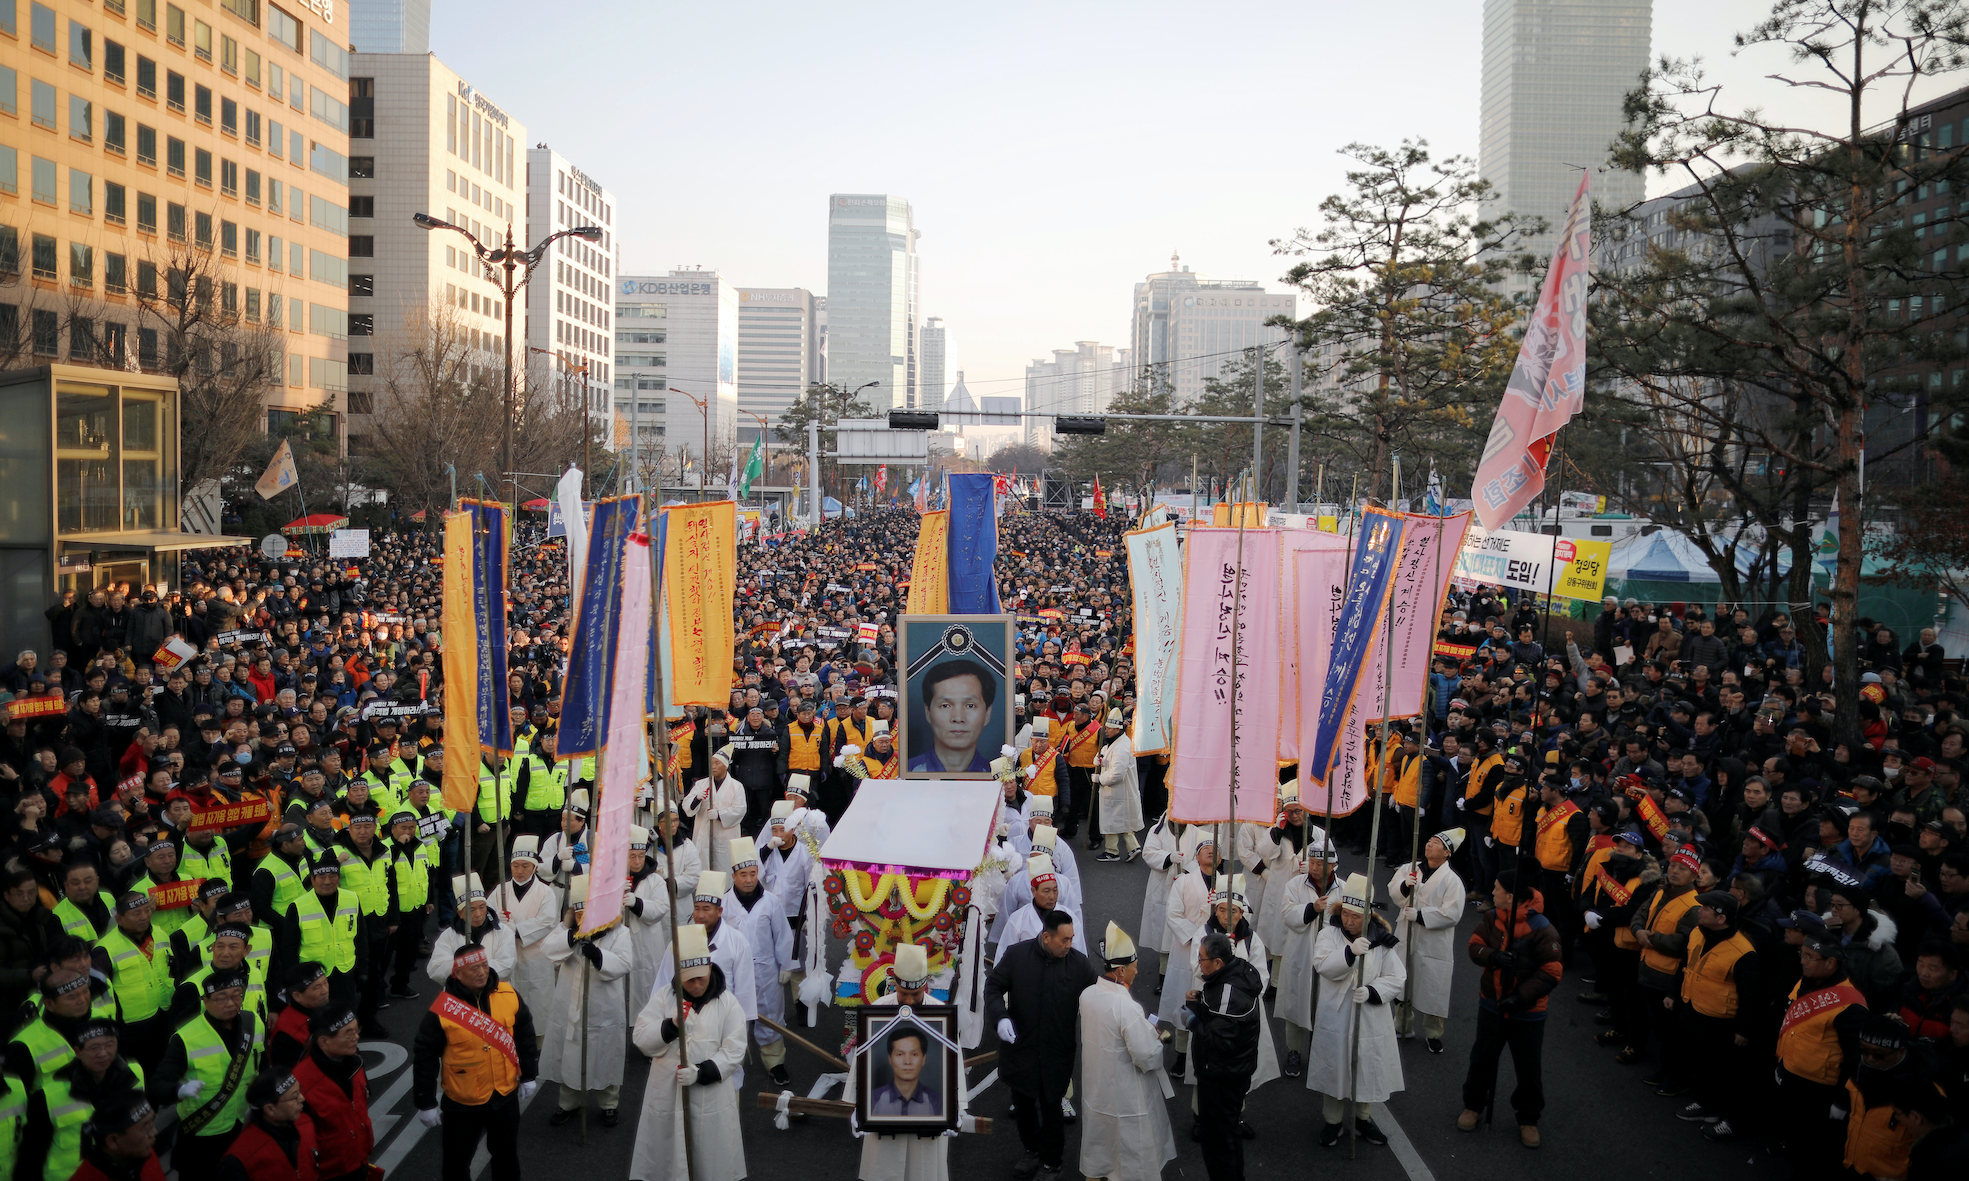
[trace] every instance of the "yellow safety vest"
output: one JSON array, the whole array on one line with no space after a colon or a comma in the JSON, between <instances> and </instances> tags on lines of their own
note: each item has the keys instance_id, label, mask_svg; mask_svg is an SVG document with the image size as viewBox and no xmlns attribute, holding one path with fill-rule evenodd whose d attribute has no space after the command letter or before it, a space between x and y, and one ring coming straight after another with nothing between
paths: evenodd
<instances>
[{"instance_id":1,"label":"yellow safety vest","mask_svg":"<svg viewBox=\"0 0 1969 1181\"><path fill-rule=\"evenodd\" d=\"M43 1092L52 1129L52 1137L42 1173L42 1181L68 1181L80 1165L84 1129L94 1109L93 1101L78 1099L69 1080L65 1076L48 1079ZM145 1079L142 1067L133 1061L123 1060L134 1076L137 1089L141 1089ZM5 1131L0 1128L0 1162L11 1163L13 1159L4 1153ZM4 1119L7 1098L0 1098L0 1119ZM17 1181L31 1181L23 1177Z\"/></svg>"},{"instance_id":2,"label":"yellow safety vest","mask_svg":"<svg viewBox=\"0 0 1969 1181\"><path fill-rule=\"evenodd\" d=\"M320 963L332 971L352 971L356 963L356 936L360 910L357 896L349 890L338 890L335 911L331 917L317 893L310 891L294 903L300 940L299 961Z\"/></svg>"},{"instance_id":3,"label":"yellow safety vest","mask_svg":"<svg viewBox=\"0 0 1969 1181\"><path fill-rule=\"evenodd\" d=\"M173 987L164 946L160 942L155 927L152 933L152 952L148 955L118 927L112 926L98 943L110 958L110 974L121 1006L124 1022L136 1022L146 1020L168 1005Z\"/></svg>"},{"instance_id":4,"label":"yellow safety vest","mask_svg":"<svg viewBox=\"0 0 1969 1181\"><path fill-rule=\"evenodd\" d=\"M400 848L393 841L382 862L388 874L395 882L399 908L407 913L425 905L429 899L429 873L431 864L428 846L420 843L411 846L408 855L403 854Z\"/></svg>"},{"instance_id":5,"label":"yellow safety vest","mask_svg":"<svg viewBox=\"0 0 1969 1181\"><path fill-rule=\"evenodd\" d=\"M200 1013L181 1026L176 1035L185 1047L187 1066L184 1081L200 1081L206 1085L196 1097L179 1100L176 1107L180 1122L216 1099L232 1066L234 1055L204 1014ZM198 1129L197 1136L229 1135L243 1120L246 1109L246 1093L264 1055L264 1027L255 1015L243 1009L234 1020L246 1023L248 1035L244 1052L248 1056L238 1084L215 1116Z\"/></svg>"},{"instance_id":6,"label":"yellow safety vest","mask_svg":"<svg viewBox=\"0 0 1969 1181\"><path fill-rule=\"evenodd\" d=\"M353 892L358 898L362 913L377 916L385 914L388 908L388 889L385 877L387 850L379 846L375 857L367 862L352 850L342 850L342 873L341 890Z\"/></svg>"}]
</instances>

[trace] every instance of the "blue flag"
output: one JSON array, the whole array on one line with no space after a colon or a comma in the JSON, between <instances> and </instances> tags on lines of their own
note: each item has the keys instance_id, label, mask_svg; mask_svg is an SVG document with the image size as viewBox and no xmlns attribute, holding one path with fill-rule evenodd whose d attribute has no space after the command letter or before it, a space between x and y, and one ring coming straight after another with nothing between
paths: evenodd
<instances>
[{"instance_id":1,"label":"blue flag","mask_svg":"<svg viewBox=\"0 0 1969 1181\"><path fill-rule=\"evenodd\" d=\"M622 563L627 535L639 527L640 495L598 500L593 511L581 588L581 601L575 606L555 757L562 760L596 754L605 744L616 651L616 634L623 609L647 609L646 605L627 606L621 601Z\"/></svg>"},{"instance_id":2,"label":"blue flag","mask_svg":"<svg viewBox=\"0 0 1969 1181\"><path fill-rule=\"evenodd\" d=\"M471 581L473 631L478 650L476 707L481 749L499 756L512 754L513 733L508 704L508 645L506 603L509 545L507 506L497 502L460 501L460 507L472 514Z\"/></svg>"},{"instance_id":3,"label":"blue flag","mask_svg":"<svg viewBox=\"0 0 1969 1181\"><path fill-rule=\"evenodd\" d=\"M1392 590L1391 574L1399 562L1405 518L1388 510L1369 507L1365 510L1337 626L1310 761L1300 769L1310 781L1323 785L1329 776L1344 721L1357 690L1366 654L1381 624Z\"/></svg>"},{"instance_id":4,"label":"blue flag","mask_svg":"<svg viewBox=\"0 0 1969 1181\"><path fill-rule=\"evenodd\" d=\"M1001 609L992 569L997 551L997 537L993 473L950 474L950 510L948 560L949 611L954 614L998 614Z\"/></svg>"}]
</instances>

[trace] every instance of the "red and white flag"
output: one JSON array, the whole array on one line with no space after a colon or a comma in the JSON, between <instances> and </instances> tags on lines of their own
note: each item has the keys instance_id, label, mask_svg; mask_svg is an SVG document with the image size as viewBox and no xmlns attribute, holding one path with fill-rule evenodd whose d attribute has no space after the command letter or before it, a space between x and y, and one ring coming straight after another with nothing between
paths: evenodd
<instances>
[{"instance_id":1,"label":"red and white flag","mask_svg":"<svg viewBox=\"0 0 1969 1181\"><path fill-rule=\"evenodd\" d=\"M886 491L887 481L887 465L883 464L878 467L875 483L875 488L878 494Z\"/></svg>"},{"instance_id":2,"label":"red and white flag","mask_svg":"<svg viewBox=\"0 0 1969 1181\"><path fill-rule=\"evenodd\" d=\"M1591 254L1589 172L1579 184L1473 482L1472 497L1478 519L1486 529L1500 529L1542 492L1552 437L1583 407L1585 334Z\"/></svg>"}]
</instances>

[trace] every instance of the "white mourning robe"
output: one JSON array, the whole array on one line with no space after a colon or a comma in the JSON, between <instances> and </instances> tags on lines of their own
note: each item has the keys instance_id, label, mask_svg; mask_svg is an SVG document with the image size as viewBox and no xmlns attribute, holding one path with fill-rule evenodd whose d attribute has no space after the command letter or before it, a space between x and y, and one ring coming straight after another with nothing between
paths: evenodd
<instances>
[{"instance_id":1,"label":"white mourning robe","mask_svg":"<svg viewBox=\"0 0 1969 1181\"><path fill-rule=\"evenodd\" d=\"M1325 921L1315 942L1314 965L1322 979L1306 1071L1308 1089L1348 1101L1380 1103L1404 1086L1391 1006L1402 997L1405 979L1401 947L1370 947L1363 983L1376 990L1382 1003L1354 1004L1355 968L1348 961L1347 950L1351 941L1337 919ZM1360 1066L1357 1079L1350 1081L1356 1009L1360 1010L1359 1033ZM1376 920L1370 919L1368 934Z\"/></svg>"},{"instance_id":2,"label":"white mourning robe","mask_svg":"<svg viewBox=\"0 0 1969 1181\"><path fill-rule=\"evenodd\" d=\"M565 891L569 878L577 873L586 872L586 867L579 864L574 846L578 844L583 846L582 855L586 856L586 848L590 833L584 822L583 828L570 839L561 830L550 834L542 841L539 851L538 875L544 876Z\"/></svg>"},{"instance_id":3,"label":"white mourning robe","mask_svg":"<svg viewBox=\"0 0 1969 1181\"><path fill-rule=\"evenodd\" d=\"M660 872L652 870L630 889L624 903L622 926L628 931L633 951L633 961L624 995L628 1014L638 1014L650 995L659 963L670 947L670 903L668 883ZM680 900L686 898L679 883Z\"/></svg>"},{"instance_id":4,"label":"white mourning robe","mask_svg":"<svg viewBox=\"0 0 1969 1181\"><path fill-rule=\"evenodd\" d=\"M1294 835L1268 828L1255 835L1254 852L1266 867L1265 877L1267 884L1263 909L1254 909L1254 924L1272 954L1281 954L1287 941L1284 920L1284 886L1292 877L1304 875L1303 863L1292 839ZM1307 847L1320 848L1325 838L1324 830L1310 823L1307 827Z\"/></svg>"},{"instance_id":5,"label":"white mourning robe","mask_svg":"<svg viewBox=\"0 0 1969 1181\"><path fill-rule=\"evenodd\" d=\"M1245 876L1246 917L1255 930L1258 918L1262 915L1270 878L1269 871L1258 872L1263 865L1258 849L1259 840L1268 830L1267 826L1254 822L1246 822L1236 825L1237 868ZM1222 868L1219 872L1230 872L1229 868Z\"/></svg>"},{"instance_id":6,"label":"white mourning robe","mask_svg":"<svg viewBox=\"0 0 1969 1181\"><path fill-rule=\"evenodd\" d=\"M682 802L682 814L695 818L692 836L698 848L708 854L708 869L727 871L730 863L729 840L741 836L740 823L745 814L747 802L744 788L735 777L728 774L714 790L710 778L698 780Z\"/></svg>"},{"instance_id":7,"label":"white mourning robe","mask_svg":"<svg viewBox=\"0 0 1969 1181\"><path fill-rule=\"evenodd\" d=\"M728 888L723 903L724 923L742 933L750 949L757 1016L785 1024L785 990L779 979L781 971L790 972L800 967L794 953L794 938L778 899L761 884L759 897L748 912L734 889ZM780 1034L759 1023L754 1030L754 1038L762 1045L779 1040Z\"/></svg>"},{"instance_id":8,"label":"white mourning robe","mask_svg":"<svg viewBox=\"0 0 1969 1181\"><path fill-rule=\"evenodd\" d=\"M722 1081L735 1075L748 1050L746 1018L729 988L707 1003L694 1003L686 1020L684 1045L662 1040L662 1024L677 1013L673 991L660 988L649 997L634 1023L634 1044L653 1059L645 1089L628 1176L633 1181L681 1181L685 1174L683 1097L689 1104L692 1132L691 1181L736 1181L746 1176L736 1088ZM722 1078L717 1082L680 1087L676 1077L678 1065L715 1062Z\"/></svg>"},{"instance_id":9,"label":"white mourning robe","mask_svg":"<svg viewBox=\"0 0 1969 1181\"><path fill-rule=\"evenodd\" d=\"M1136 939L1137 947L1159 951L1167 951L1164 929L1164 914L1169 887L1181 870L1184 853L1174 825L1166 815L1147 831L1142 856L1150 871L1145 888L1142 914Z\"/></svg>"},{"instance_id":10,"label":"white mourning robe","mask_svg":"<svg viewBox=\"0 0 1969 1181\"><path fill-rule=\"evenodd\" d=\"M996 947L1010 946L1004 935L1010 917L1032 901L1028 866L1023 860L1012 867L999 900L998 908L988 939ZM1084 913L1083 901L1077 877L1071 880L1056 867L1056 880L1059 890L1057 906L1073 915L1078 929L1090 921Z\"/></svg>"},{"instance_id":11,"label":"white mourning robe","mask_svg":"<svg viewBox=\"0 0 1969 1181\"><path fill-rule=\"evenodd\" d=\"M1308 1031L1313 1028L1315 1000L1322 983L1313 961L1315 941L1339 897L1339 883L1337 878L1323 890L1304 873L1298 873L1279 890L1281 925L1287 936L1281 949L1274 1017ZM1323 900L1323 907L1308 915L1307 906Z\"/></svg>"},{"instance_id":12,"label":"white mourning robe","mask_svg":"<svg viewBox=\"0 0 1969 1181\"><path fill-rule=\"evenodd\" d=\"M1125 732L1099 751L1094 778L1099 794L1099 829L1102 835L1138 832L1144 825L1136 761L1130 736Z\"/></svg>"},{"instance_id":13,"label":"white mourning robe","mask_svg":"<svg viewBox=\"0 0 1969 1181\"><path fill-rule=\"evenodd\" d=\"M517 969L517 948L513 930L502 923L485 933L481 941L491 968L503 980L511 980ZM441 987L452 971L454 952L465 940L452 925L442 928L432 942L432 951L427 963L427 975Z\"/></svg>"},{"instance_id":14,"label":"white mourning robe","mask_svg":"<svg viewBox=\"0 0 1969 1181\"><path fill-rule=\"evenodd\" d=\"M627 1047L626 980L634 959L631 938L619 922L592 939L602 954L602 965L597 969L569 942L571 933L563 923L546 941L547 954L559 967L551 1011L539 1060L538 1077L577 1090L594 1090L621 1083ZM583 1031L586 1027L586 1078L583 1077Z\"/></svg>"},{"instance_id":15,"label":"white mourning robe","mask_svg":"<svg viewBox=\"0 0 1969 1181\"><path fill-rule=\"evenodd\" d=\"M950 1138L945 1136L879 1135L864 1133L856 1130L862 1146L858 1178L862 1181L948 1181L947 1155ZM852 1057L844 1095L851 1098L857 1094L859 1070L868 1058L863 1056ZM872 1002L873 1007L896 1007L897 1001L894 992L887 992Z\"/></svg>"},{"instance_id":16,"label":"white mourning robe","mask_svg":"<svg viewBox=\"0 0 1969 1181\"><path fill-rule=\"evenodd\" d=\"M1405 966L1411 974L1405 994L1418 1012L1447 1017L1452 993L1452 974L1458 951L1457 925L1467 905L1465 886L1447 862L1431 873L1425 860L1396 868L1389 881L1388 898L1405 907L1414 906L1419 921L1397 920L1396 932L1406 950ZM1423 877L1411 900L1408 896L1411 871Z\"/></svg>"},{"instance_id":17,"label":"white mourning robe","mask_svg":"<svg viewBox=\"0 0 1969 1181\"><path fill-rule=\"evenodd\" d=\"M546 954L545 942L561 921L562 909L559 890L536 873L522 898L510 880L501 883L488 894L488 906L499 915L501 926L510 932L515 944L516 959L511 976L501 976L511 982L531 1012L542 1012L552 1000L556 966Z\"/></svg>"},{"instance_id":18,"label":"white mourning robe","mask_svg":"<svg viewBox=\"0 0 1969 1181\"><path fill-rule=\"evenodd\" d=\"M1163 1019L1180 1030L1185 994L1199 987L1193 972L1198 940L1210 911L1210 884L1194 865L1188 865L1172 884L1168 892L1165 907L1165 934L1168 940L1169 967L1160 998L1158 1012Z\"/></svg>"},{"instance_id":19,"label":"white mourning robe","mask_svg":"<svg viewBox=\"0 0 1969 1181\"><path fill-rule=\"evenodd\" d=\"M1104 978L1079 995L1082 1076L1080 1172L1087 1177L1101 1177L1111 1181L1149 1181L1160 1177L1165 1164L1177 1155L1166 1100L1175 1094L1165 1071L1156 1027L1123 985Z\"/></svg>"},{"instance_id":20,"label":"white mourning robe","mask_svg":"<svg viewBox=\"0 0 1969 1181\"><path fill-rule=\"evenodd\" d=\"M1034 904L1029 901L1010 914L1007 920L1003 940L999 946L999 955L1003 955L1005 950L1017 943L1036 938L1044 929L1043 920ZM1087 950L1084 934L1086 925L1083 921L1075 921L1074 926L1073 947L1085 954ZM1076 920L1081 916L1075 915Z\"/></svg>"}]
</instances>

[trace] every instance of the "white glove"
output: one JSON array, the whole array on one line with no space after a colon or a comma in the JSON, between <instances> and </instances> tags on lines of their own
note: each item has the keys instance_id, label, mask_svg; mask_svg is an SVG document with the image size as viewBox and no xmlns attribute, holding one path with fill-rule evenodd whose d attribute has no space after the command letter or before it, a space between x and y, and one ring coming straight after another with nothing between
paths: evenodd
<instances>
[{"instance_id":1,"label":"white glove","mask_svg":"<svg viewBox=\"0 0 1969 1181\"><path fill-rule=\"evenodd\" d=\"M1027 778L1035 778L1040 768L1036 765L1029 765L1025 768L1024 773Z\"/></svg>"},{"instance_id":2,"label":"white glove","mask_svg":"<svg viewBox=\"0 0 1969 1181\"><path fill-rule=\"evenodd\" d=\"M1369 996L1369 988L1365 985L1357 985L1352 991L1352 998L1356 1004L1366 1004Z\"/></svg>"},{"instance_id":3,"label":"white glove","mask_svg":"<svg viewBox=\"0 0 1969 1181\"><path fill-rule=\"evenodd\" d=\"M1455 809L1460 812L1465 810L1466 806L1466 800L1462 799L1457 799L1454 803Z\"/></svg>"},{"instance_id":4,"label":"white glove","mask_svg":"<svg viewBox=\"0 0 1969 1181\"><path fill-rule=\"evenodd\" d=\"M1830 1118L1841 1120L1848 1118L1848 1110L1835 1104L1830 1107Z\"/></svg>"},{"instance_id":5,"label":"white glove","mask_svg":"<svg viewBox=\"0 0 1969 1181\"><path fill-rule=\"evenodd\" d=\"M522 1081L518 1091L519 1099L523 1102L530 1100L537 1090L539 1085L537 1080Z\"/></svg>"},{"instance_id":6,"label":"white glove","mask_svg":"<svg viewBox=\"0 0 1969 1181\"><path fill-rule=\"evenodd\" d=\"M689 1087L696 1084L699 1074L698 1067L692 1064L686 1063L677 1067L677 1079L679 1086Z\"/></svg>"},{"instance_id":7,"label":"white glove","mask_svg":"<svg viewBox=\"0 0 1969 1181\"><path fill-rule=\"evenodd\" d=\"M1008 1016L1007 1018L1001 1018L996 1027L999 1039L1006 1044L1015 1044L1017 1035L1013 1023Z\"/></svg>"},{"instance_id":8,"label":"white glove","mask_svg":"<svg viewBox=\"0 0 1969 1181\"><path fill-rule=\"evenodd\" d=\"M1416 920L1418 911L1414 906L1403 907L1400 917L1405 921L1412 923Z\"/></svg>"},{"instance_id":9,"label":"white glove","mask_svg":"<svg viewBox=\"0 0 1969 1181\"><path fill-rule=\"evenodd\" d=\"M793 973L789 970L781 970L778 974L778 983L782 985L790 983Z\"/></svg>"},{"instance_id":10,"label":"white glove","mask_svg":"<svg viewBox=\"0 0 1969 1181\"><path fill-rule=\"evenodd\" d=\"M845 756L841 754L837 754L833 760L833 766L841 769L844 765Z\"/></svg>"},{"instance_id":11,"label":"white glove","mask_svg":"<svg viewBox=\"0 0 1969 1181\"><path fill-rule=\"evenodd\" d=\"M202 1091L205 1085L202 1081L192 1080L181 1083L177 1091L177 1098L181 1101L195 1099Z\"/></svg>"},{"instance_id":12,"label":"white glove","mask_svg":"<svg viewBox=\"0 0 1969 1181\"><path fill-rule=\"evenodd\" d=\"M441 1109L434 1107L430 1109L425 1109L417 1111L417 1118L426 1129L438 1127L442 1121Z\"/></svg>"},{"instance_id":13,"label":"white glove","mask_svg":"<svg viewBox=\"0 0 1969 1181\"><path fill-rule=\"evenodd\" d=\"M1357 937L1350 942L1349 947L1357 957L1366 955L1370 949L1370 942L1364 937Z\"/></svg>"},{"instance_id":14,"label":"white glove","mask_svg":"<svg viewBox=\"0 0 1969 1181\"><path fill-rule=\"evenodd\" d=\"M1587 911L1584 917L1585 925L1588 930L1599 930L1603 919L1597 912Z\"/></svg>"}]
</instances>

